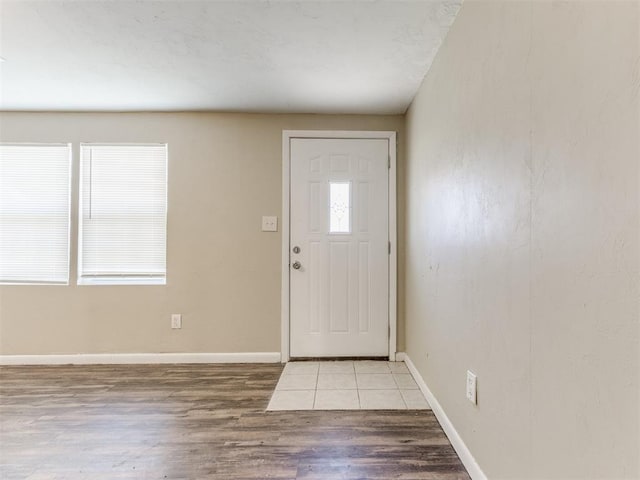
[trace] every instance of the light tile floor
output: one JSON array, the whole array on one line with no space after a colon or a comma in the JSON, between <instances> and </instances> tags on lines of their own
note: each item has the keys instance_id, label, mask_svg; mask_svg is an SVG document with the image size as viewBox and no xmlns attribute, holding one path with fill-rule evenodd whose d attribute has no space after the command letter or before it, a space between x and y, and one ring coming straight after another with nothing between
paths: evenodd
<instances>
[{"instance_id":1,"label":"light tile floor","mask_svg":"<svg viewBox=\"0 0 640 480\"><path fill-rule=\"evenodd\" d=\"M366 409L430 409L429 405L403 362L365 361L324 361L320 362L288 362L285 367L266 410L343 410Z\"/></svg>"}]
</instances>

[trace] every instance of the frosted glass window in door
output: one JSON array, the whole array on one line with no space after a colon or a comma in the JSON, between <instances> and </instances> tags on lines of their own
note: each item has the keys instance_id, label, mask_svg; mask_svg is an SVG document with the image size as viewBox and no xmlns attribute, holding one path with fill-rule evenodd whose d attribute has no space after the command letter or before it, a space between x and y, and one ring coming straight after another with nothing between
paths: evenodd
<instances>
[{"instance_id":1,"label":"frosted glass window in door","mask_svg":"<svg viewBox=\"0 0 640 480\"><path fill-rule=\"evenodd\" d=\"M350 190L351 184L347 182L330 182L330 200L329 205L330 209L329 213L330 221L329 229L330 233L350 233L350 212L351 208L350 195Z\"/></svg>"}]
</instances>

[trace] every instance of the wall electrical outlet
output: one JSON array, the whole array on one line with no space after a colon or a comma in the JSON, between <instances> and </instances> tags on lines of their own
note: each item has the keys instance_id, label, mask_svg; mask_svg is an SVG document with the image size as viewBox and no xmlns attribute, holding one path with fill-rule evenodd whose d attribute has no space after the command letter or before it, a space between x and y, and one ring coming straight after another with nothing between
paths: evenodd
<instances>
[{"instance_id":1,"label":"wall electrical outlet","mask_svg":"<svg viewBox=\"0 0 640 480\"><path fill-rule=\"evenodd\" d=\"M473 373L471 371L467 371L466 388L466 395L467 399L475 405L477 405L477 376Z\"/></svg>"},{"instance_id":2,"label":"wall electrical outlet","mask_svg":"<svg viewBox=\"0 0 640 480\"><path fill-rule=\"evenodd\" d=\"M182 325L182 315L180 314L172 314L171 317L171 328L174 329L181 329Z\"/></svg>"}]
</instances>

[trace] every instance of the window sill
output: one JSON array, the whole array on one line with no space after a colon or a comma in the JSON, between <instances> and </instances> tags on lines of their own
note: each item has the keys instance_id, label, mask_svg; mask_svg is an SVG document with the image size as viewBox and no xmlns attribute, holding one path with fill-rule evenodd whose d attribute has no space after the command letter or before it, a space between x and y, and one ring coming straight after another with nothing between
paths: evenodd
<instances>
[{"instance_id":1,"label":"window sill","mask_svg":"<svg viewBox=\"0 0 640 480\"><path fill-rule=\"evenodd\" d=\"M142 286L147 285L166 285L166 277L85 277L83 278L79 278L77 284L81 286L103 286L116 285L121 286L134 285L138 285Z\"/></svg>"}]
</instances>

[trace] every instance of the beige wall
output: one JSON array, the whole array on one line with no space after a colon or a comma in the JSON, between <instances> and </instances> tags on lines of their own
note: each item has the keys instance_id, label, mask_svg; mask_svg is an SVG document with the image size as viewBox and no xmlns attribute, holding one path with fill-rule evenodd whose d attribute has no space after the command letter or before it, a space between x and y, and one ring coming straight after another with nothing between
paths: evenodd
<instances>
[{"instance_id":1,"label":"beige wall","mask_svg":"<svg viewBox=\"0 0 640 480\"><path fill-rule=\"evenodd\" d=\"M7 142L72 142L76 161L79 142L167 142L169 146L168 281L166 286L76 286L76 221L72 233L71 286L0 286L0 354L14 354L205 352L280 352L280 281L281 235L260 232L261 215L281 215L282 129L396 130L402 139L403 116L349 116L186 113L122 114L24 113L1 113L0 118L0 140ZM183 330L170 330L170 313L183 313ZM77 181L74 182L73 218L77 217ZM402 154L400 150L398 169L402 172ZM77 160L74 165L74 181L78 173ZM400 324L399 339L405 338Z\"/></svg>"},{"instance_id":2,"label":"beige wall","mask_svg":"<svg viewBox=\"0 0 640 480\"><path fill-rule=\"evenodd\" d=\"M639 317L639 111L640 60L638 2L466 1L407 115L406 308L406 350L485 473L492 479L640 478ZM468 368L478 375L478 406L465 400L465 375Z\"/></svg>"}]
</instances>

